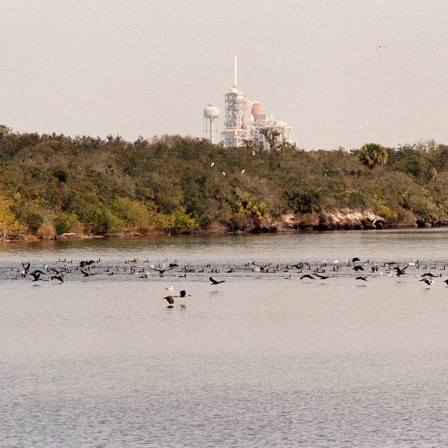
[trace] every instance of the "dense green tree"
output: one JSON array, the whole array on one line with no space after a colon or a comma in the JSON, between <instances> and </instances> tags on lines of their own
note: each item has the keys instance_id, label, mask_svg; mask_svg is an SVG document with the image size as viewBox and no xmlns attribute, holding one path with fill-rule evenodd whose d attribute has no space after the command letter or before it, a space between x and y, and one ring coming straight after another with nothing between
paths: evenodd
<instances>
[{"instance_id":1,"label":"dense green tree","mask_svg":"<svg viewBox=\"0 0 448 448\"><path fill-rule=\"evenodd\" d=\"M3 204L0 208L0 230L4 237L14 237L21 233L51 236L64 233L111 234L130 232L156 232L187 233L217 229L233 231L252 231L277 225L282 216L292 215L307 228L318 226L320 216L343 209L355 211L372 211L385 219L387 225L448 225L448 147L431 141L385 149L376 144L364 145L360 150L306 151L282 145L281 141L271 141L278 150L263 151L258 148L224 148L203 139L175 136L161 136L150 141L140 138L132 143L111 135L104 140L99 138L5 132L0 139L0 194ZM363 171L359 160L371 167L387 163L381 170Z\"/></svg>"},{"instance_id":2,"label":"dense green tree","mask_svg":"<svg viewBox=\"0 0 448 448\"><path fill-rule=\"evenodd\" d=\"M386 149L380 145L375 143L370 143L363 145L359 151L359 159L361 162L369 167L369 169L373 169L375 165L385 165L387 161L388 157L388 153Z\"/></svg>"},{"instance_id":3,"label":"dense green tree","mask_svg":"<svg viewBox=\"0 0 448 448\"><path fill-rule=\"evenodd\" d=\"M11 134L12 130L5 125L0 125L0 138L5 137Z\"/></svg>"}]
</instances>

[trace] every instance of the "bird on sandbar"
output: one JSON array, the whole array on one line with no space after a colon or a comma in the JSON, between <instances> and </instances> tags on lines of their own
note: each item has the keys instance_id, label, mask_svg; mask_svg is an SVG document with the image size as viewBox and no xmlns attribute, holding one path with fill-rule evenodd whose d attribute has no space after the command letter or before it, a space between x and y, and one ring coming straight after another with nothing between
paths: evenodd
<instances>
[{"instance_id":1,"label":"bird on sandbar","mask_svg":"<svg viewBox=\"0 0 448 448\"><path fill-rule=\"evenodd\" d=\"M359 276L355 278L357 279L356 280L368 281L366 276Z\"/></svg>"}]
</instances>

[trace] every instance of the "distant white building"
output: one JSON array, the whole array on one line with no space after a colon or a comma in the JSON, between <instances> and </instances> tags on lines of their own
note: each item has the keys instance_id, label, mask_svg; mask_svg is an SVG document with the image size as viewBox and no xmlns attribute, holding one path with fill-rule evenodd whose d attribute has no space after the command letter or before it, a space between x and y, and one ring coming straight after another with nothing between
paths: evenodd
<instances>
[{"instance_id":1,"label":"distant white building","mask_svg":"<svg viewBox=\"0 0 448 448\"><path fill-rule=\"evenodd\" d=\"M296 143L291 138L291 129L285 121L276 121L272 115L264 113L261 108L259 103L255 101L247 101L245 93L241 92L237 85L237 66L235 57L235 80L234 84L225 95L225 117L224 128L221 133L226 147L240 147L245 145L245 142L252 142L258 147L262 149L270 149L268 141L266 137L270 135L275 135L278 142L286 142L292 144Z\"/></svg>"},{"instance_id":2,"label":"distant white building","mask_svg":"<svg viewBox=\"0 0 448 448\"><path fill-rule=\"evenodd\" d=\"M291 138L291 127L288 126L287 122L274 120L273 115L262 113L259 103L254 103L251 112L251 121L249 127L251 136L251 140L263 149L270 149L267 139L267 135L276 135L277 142L284 142L292 144L296 143Z\"/></svg>"},{"instance_id":3,"label":"distant white building","mask_svg":"<svg viewBox=\"0 0 448 448\"><path fill-rule=\"evenodd\" d=\"M246 95L239 90L236 84L231 87L229 91L225 96L225 127L222 133L224 141L224 145L228 147L236 147L243 146L244 143L244 139L250 138L247 125L247 104Z\"/></svg>"},{"instance_id":4,"label":"distant white building","mask_svg":"<svg viewBox=\"0 0 448 448\"><path fill-rule=\"evenodd\" d=\"M235 81L233 85L225 95L225 117L224 128L221 133L225 147L242 147L251 141L256 148L268 150L270 147L269 141L270 137L275 137L276 142L283 143L295 144L295 141L291 140L291 127L288 126L287 122L274 120L273 115L267 114L262 111L260 104L256 101L247 101L246 96L238 87L237 82L237 66L235 57ZM211 103L204 111L204 128L206 136L215 144L218 132L220 110Z\"/></svg>"}]
</instances>

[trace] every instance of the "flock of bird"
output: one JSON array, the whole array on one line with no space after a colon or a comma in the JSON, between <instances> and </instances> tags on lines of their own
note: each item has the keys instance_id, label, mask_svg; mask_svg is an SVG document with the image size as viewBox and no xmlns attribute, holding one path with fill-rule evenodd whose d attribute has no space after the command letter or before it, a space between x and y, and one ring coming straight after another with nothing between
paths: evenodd
<instances>
[{"instance_id":1,"label":"flock of bird","mask_svg":"<svg viewBox=\"0 0 448 448\"><path fill-rule=\"evenodd\" d=\"M22 262L21 266L3 267L0 278L14 280L30 280L34 282L64 283L66 280L81 279L88 281L106 276L122 277L141 279L151 279L161 281L176 281L175 278L197 280L207 279L211 286L217 286L234 277L262 280L272 278L281 278L287 280L296 279L305 282L331 282L332 279L340 277L351 278L358 282L367 282L376 277L385 276L400 278L414 278L431 288L436 279L442 277L446 267L445 262L422 263L418 261L391 261L379 263L370 260L362 261L357 257L342 261L301 262L286 264L248 262L241 265L231 265L215 266L210 263L199 265L186 264L182 266L175 260L171 262L167 260L154 264L148 259L141 261L137 258L129 259L119 263L111 263L90 259L78 261L60 259L51 264L38 265L31 269L31 262ZM184 288L177 295L172 294L162 298L168 302L168 308L173 308L176 298L185 298L191 296ZM448 286L448 278L441 281ZM173 292L173 285L165 288Z\"/></svg>"}]
</instances>

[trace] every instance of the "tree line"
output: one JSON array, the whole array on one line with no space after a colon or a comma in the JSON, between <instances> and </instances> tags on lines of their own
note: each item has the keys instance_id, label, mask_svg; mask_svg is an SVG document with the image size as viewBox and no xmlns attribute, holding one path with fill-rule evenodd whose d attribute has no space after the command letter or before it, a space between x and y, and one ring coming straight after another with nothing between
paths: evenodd
<instances>
[{"instance_id":1,"label":"tree line","mask_svg":"<svg viewBox=\"0 0 448 448\"><path fill-rule=\"evenodd\" d=\"M448 221L448 147L432 141L386 149L376 144L368 144L359 149L348 151L342 148L332 151L305 151L290 145L280 145L270 152L251 148L224 148L205 139L176 136L165 136L128 142L115 135L104 139L87 136L41 135L34 133L14 133L5 126L0 126L0 237L11 239L25 234L47 239L61 234L97 235L169 233L274 231L283 228L285 215L293 216L296 228L305 226L311 215L339 210L370 211L382 217L388 227L445 225Z\"/></svg>"}]
</instances>

